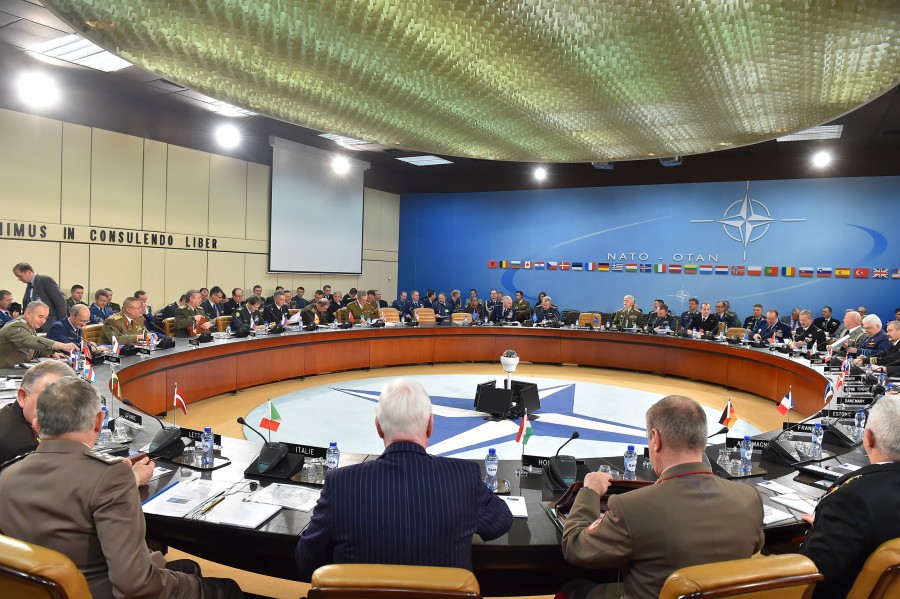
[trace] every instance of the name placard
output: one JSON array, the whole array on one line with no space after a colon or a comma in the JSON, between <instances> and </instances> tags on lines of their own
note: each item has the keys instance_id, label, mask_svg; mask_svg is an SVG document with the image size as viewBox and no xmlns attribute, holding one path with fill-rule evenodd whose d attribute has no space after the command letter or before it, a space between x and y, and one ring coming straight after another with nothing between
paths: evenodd
<instances>
[{"instance_id":1,"label":"name placard","mask_svg":"<svg viewBox=\"0 0 900 599\"><path fill-rule=\"evenodd\" d=\"M849 394L858 393L871 393L871 387L867 385L844 385L844 391Z\"/></svg>"},{"instance_id":2,"label":"name placard","mask_svg":"<svg viewBox=\"0 0 900 599\"><path fill-rule=\"evenodd\" d=\"M787 430L789 429L795 432L807 433L811 433L814 428L815 428L815 424L805 423L800 424L796 423L792 423L782 422L782 430ZM826 430L830 427L826 424L822 422L822 429Z\"/></svg>"},{"instance_id":3,"label":"name placard","mask_svg":"<svg viewBox=\"0 0 900 599\"><path fill-rule=\"evenodd\" d=\"M841 410L836 409L832 410L822 410L823 414L828 417L838 419L850 419L854 418L856 414L856 410Z\"/></svg>"},{"instance_id":4,"label":"name placard","mask_svg":"<svg viewBox=\"0 0 900 599\"><path fill-rule=\"evenodd\" d=\"M289 443L285 443L288 448L288 453L301 455L312 458L326 458L327 448L323 447L309 446Z\"/></svg>"},{"instance_id":5,"label":"name placard","mask_svg":"<svg viewBox=\"0 0 900 599\"><path fill-rule=\"evenodd\" d=\"M873 401L873 397L870 395L866 396L858 397L845 397L840 401L846 406L866 406L870 405Z\"/></svg>"},{"instance_id":6,"label":"name placard","mask_svg":"<svg viewBox=\"0 0 900 599\"><path fill-rule=\"evenodd\" d=\"M186 437L191 439L195 441L201 441L202 437L203 431L181 427L182 437ZM213 434L214 440L214 444L221 446L221 435L215 433Z\"/></svg>"},{"instance_id":7,"label":"name placard","mask_svg":"<svg viewBox=\"0 0 900 599\"><path fill-rule=\"evenodd\" d=\"M542 468L546 466L549 462L550 457L542 456L536 456L524 454L522 457L522 466L528 466Z\"/></svg>"},{"instance_id":8,"label":"name placard","mask_svg":"<svg viewBox=\"0 0 900 599\"><path fill-rule=\"evenodd\" d=\"M765 439L751 439L751 443L754 451L758 451L768 447L769 440ZM743 440L742 438L733 437L726 437L725 447L730 448L739 447Z\"/></svg>"},{"instance_id":9,"label":"name placard","mask_svg":"<svg viewBox=\"0 0 900 599\"><path fill-rule=\"evenodd\" d=\"M143 421L142 416L136 413L130 411L123 408L118 408L118 417L133 424L138 427L143 427Z\"/></svg>"},{"instance_id":10,"label":"name placard","mask_svg":"<svg viewBox=\"0 0 900 599\"><path fill-rule=\"evenodd\" d=\"M119 355L113 354L106 354L105 359L107 363L117 364L121 364L121 358Z\"/></svg>"}]
</instances>

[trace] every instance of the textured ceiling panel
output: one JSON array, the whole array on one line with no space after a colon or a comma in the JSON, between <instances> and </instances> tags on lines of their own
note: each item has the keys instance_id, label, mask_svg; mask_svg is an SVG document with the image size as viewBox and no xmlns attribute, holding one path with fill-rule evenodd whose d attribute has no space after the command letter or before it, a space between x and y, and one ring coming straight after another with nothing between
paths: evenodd
<instances>
[{"instance_id":1,"label":"textured ceiling panel","mask_svg":"<svg viewBox=\"0 0 900 599\"><path fill-rule=\"evenodd\" d=\"M161 76L216 99L309 128L430 153L502 160L570 162L613 161L702 153L758 142L832 120L894 86L900 79L900 2L893 0L855 2L839 0L669 0L515 0L399 0L44 0L56 13L101 46Z\"/></svg>"}]
</instances>

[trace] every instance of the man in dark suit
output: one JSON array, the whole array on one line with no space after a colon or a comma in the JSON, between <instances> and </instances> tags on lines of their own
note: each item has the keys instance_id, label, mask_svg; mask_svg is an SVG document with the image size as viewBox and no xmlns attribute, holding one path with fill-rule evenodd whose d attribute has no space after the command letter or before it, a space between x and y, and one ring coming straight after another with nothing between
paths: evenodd
<instances>
[{"instance_id":1,"label":"man in dark suit","mask_svg":"<svg viewBox=\"0 0 900 599\"><path fill-rule=\"evenodd\" d=\"M659 476L657 484L609 497L607 512L602 511L602 497L610 486L611 475L600 472L588 473L565 523L562 540L562 551L566 560L582 567L606 568L621 567L624 572L624 596L639 599L657 597L666 578L675 570L688 566L750 557L764 546L763 505L758 493L752 486L725 480L714 475L703 459L708 433L707 416L699 404L684 396L669 396L652 405L646 415L649 456L654 471ZM590 596L606 597L594 587Z\"/></svg>"},{"instance_id":2,"label":"man in dark suit","mask_svg":"<svg viewBox=\"0 0 900 599\"><path fill-rule=\"evenodd\" d=\"M422 301L423 307L428 308L434 309L434 305L436 302L436 294L435 290L431 289L427 289L426 292L425 297Z\"/></svg>"},{"instance_id":3,"label":"man in dark suit","mask_svg":"<svg viewBox=\"0 0 900 599\"><path fill-rule=\"evenodd\" d=\"M379 290L374 290L374 297L379 309L390 307L387 301L382 299L382 292Z\"/></svg>"},{"instance_id":4,"label":"man in dark suit","mask_svg":"<svg viewBox=\"0 0 900 599\"><path fill-rule=\"evenodd\" d=\"M20 314L14 313L10 310L10 306L12 303L12 293L7 290L0 290L0 328L8 322L16 318Z\"/></svg>"},{"instance_id":5,"label":"man in dark suit","mask_svg":"<svg viewBox=\"0 0 900 599\"><path fill-rule=\"evenodd\" d=\"M870 465L844 475L836 481L817 505L814 517L808 514L803 517L812 526L800 552L812 560L826 579L816 584L813 594L814 599L845 598L850 590L866 559L882 542L900 537L900 457L900 396L889 394L881 398L871 409L863 436L863 446L870 461Z\"/></svg>"},{"instance_id":6,"label":"man in dark suit","mask_svg":"<svg viewBox=\"0 0 900 599\"><path fill-rule=\"evenodd\" d=\"M83 304L76 304L70 309L68 317L52 324L47 334L47 338L62 343L72 343L80 348L83 340L83 327L90 322L90 315L88 307ZM96 344L89 343L92 351L96 349Z\"/></svg>"},{"instance_id":7,"label":"man in dark suit","mask_svg":"<svg viewBox=\"0 0 900 599\"><path fill-rule=\"evenodd\" d=\"M715 314L711 313L711 307L709 303L705 302L700 306L700 312L694 317L689 326L702 334L708 335L712 334L714 335L718 333L719 318Z\"/></svg>"},{"instance_id":8,"label":"man in dark suit","mask_svg":"<svg viewBox=\"0 0 900 599\"><path fill-rule=\"evenodd\" d=\"M762 325L766 319L763 315L763 306L760 304L755 304L753 308L753 314L744 320L743 327L751 331L753 331Z\"/></svg>"},{"instance_id":9,"label":"man in dark suit","mask_svg":"<svg viewBox=\"0 0 900 599\"><path fill-rule=\"evenodd\" d=\"M225 315L223 307L221 302L224 298L224 291L218 286L213 286L210 290L208 297L202 302L200 306L204 311L210 320L214 320L219 316Z\"/></svg>"},{"instance_id":10,"label":"man in dark suit","mask_svg":"<svg viewBox=\"0 0 900 599\"><path fill-rule=\"evenodd\" d=\"M792 310L790 315L786 315L780 318L782 322L790 327L792 333L797 330L800 326L800 308L795 307Z\"/></svg>"},{"instance_id":11,"label":"man in dark suit","mask_svg":"<svg viewBox=\"0 0 900 599\"><path fill-rule=\"evenodd\" d=\"M883 355L871 357L867 356L859 356L854 361L854 365L859 366L866 364L872 364L875 371L886 371L885 367L895 367L900 361L900 320L896 320L888 323L885 328L890 342L889 348Z\"/></svg>"},{"instance_id":12,"label":"man in dark suit","mask_svg":"<svg viewBox=\"0 0 900 599\"><path fill-rule=\"evenodd\" d=\"M813 325L822 330L826 335L826 337L834 338L835 334L842 322L832 316L832 309L829 305L822 308L822 316L813 320Z\"/></svg>"},{"instance_id":13,"label":"man in dark suit","mask_svg":"<svg viewBox=\"0 0 900 599\"><path fill-rule=\"evenodd\" d=\"M47 320L39 331L47 332L52 323L66 317L67 313L65 305L65 298L59 287L53 278L46 275L40 275L35 273L31 265L23 262L14 266L13 273L19 281L26 284L26 289L22 304L23 308L33 301L42 301L48 306L49 314Z\"/></svg>"},{"instance_id":14,"label":"man in dark suit","mask_svg":"<svg viewBox=\"0 0 900 599\"><path fill-rule=\"evenodd\" d=\"M407 301L407 291L401 291L399 297L391 303L390 307L397 310L401 318L404 316L405 308Z\"/></svg>"},{"instance_id":15,"label":"man in dark suit","mask_svg":"<svg viewBox=\"0 0 900 599\"><path fill-rule=\"evenodd\" d=\"M36 406L37 400L45 386L60 378L74 375L73 371L66 363L58 361L46 361L35 365L27 370L17 391L16 400L0 409L0 464L17 456L34 451L38 444L37 436L32 423L36 417Z\"/></svg>"},{"instance_id":16,"label":"man in dark suit","mask_svg":"<svg viewBox=\"0 0 900 599\"><path fill-rule=\"evenodd\" d=\"M448 301L445 293L441 292L433 303L433 309L435 313L436 319L441 320L451 318L452 310Z\"/></svg>"},{"instance_id":17,"label":"man in dark suit","mask_svg":"<svg viewBox=\"0 0 900 599\"><path fill-rule=\"evenodd\" d=\"M310 301L304 298L305 291L304 287L301 286L296 288L296 295L291 298L290 307L296 309L300 310L304 308L309 305Z\"/></svg>"},{"instance_id":18,"label":"man in dark suit","mask_svg":"<svg viewBox=\"0 0 900 599\"><path fill-rule=\"evenodd\" d=\"M290 316L289 309L287 305L289 293L282 291L276 291L273 296L273 303L265 307L263 318L266 322L271 323L275 326L281 325L282 322L287 320Z\"/></svg>"},{"instance_id":19,"label":"man in dark suit","mask_svg":"<svg viewBox=\"0 0 900 599\"><path fill-rule=\"evenodd\" d=\"M781 342L785 340L791 339L791 332L789 326L779 321L778 314L778 310L771 309L767 311L765 320L753 330L751 338L755 340L771 343L774 337L775 342Z\"/></svg>"},{"instance_id":20,"label":"man in dark suit","mask_svg":"<svg viewBox=\"0 0 900 599\"><path fill-rule=\"evenodd\" d=\"M240 288L233 288L231 298L224 303L222 311L223 315L231 315L244 304L244 291Z\"/></svg>"},{"instance_id":21,"label":"man in dark suit","mask_svg":"<svg viewBox=\"0 0 900 599\"><path fill-rule=\"evenodd\" d=\"M680 329L690 329L696 316L699 315L698 309L699 305L699 300L696 298L689 298L689 310L682 313L679 319Z\"/></svg>"},{"instance_id":22,"label":"man in dark suit","mask_svg":"<svg viewBox=\"0 0 900 599\"><path fill-rule=\"evenodd\" d=\"M485 540L498 538L510 529L513 520L510 510L482 481L480 467L474 462L428 455L426 448L433 429L433 418L430 399L421 384L414 380L398 379L388 384L381 393L376 409L376 430L386 446L380 458L328 472L323 489L309 524L300 537L295 553L301 580L309 580L315 569L328 563L367 563L439 566L472 569L471 546L475 533Z\"/></svg>"}]
</instances>

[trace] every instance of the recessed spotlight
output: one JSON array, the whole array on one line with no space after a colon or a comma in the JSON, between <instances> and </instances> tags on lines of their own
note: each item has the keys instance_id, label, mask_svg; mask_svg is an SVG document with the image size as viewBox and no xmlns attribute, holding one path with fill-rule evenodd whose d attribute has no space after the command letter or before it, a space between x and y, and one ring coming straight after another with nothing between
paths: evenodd
<instances>
[{"instance_id":1,"label":"recessed spotlight","mask_svg":"<svg viewBox=\"0 0 900 599\"><path fill-rule=\"evenodd\" d=\"M346 157L338 155L333 158L331 163L332 169L336 174L343 175L349 172L350 169L350 165L349 161Z\"/></svg>"},{"instance_id":2,"label":"recessed spotlight","mask_svg":"<svg viewBox=\"0 0 900 599\"><path fill-rule=\"evenodd\" d=\"M238 128L232 125L220 125L215 131L215 139L219 145L225 148L233 148L239 145L241 138L241 134Z\"/></svg>"},{"instance_id":3,"label":"recessed spotlight","mask_svg":"<svg viewBox=\"0 0 900 599\"><path fill-rule=\"evenodd\" d=\"M46 108L56 104L59 99L59 91L55 81L45 74L37 72L22 74L18 79L17 84L18 92L21 100L33 108L38 109Z\"/></svg>"},{"instance_id":4,"label":"recessed spotlight","mask_svg":"<svg viewBox=\"0 0 900 599\"><path fill-rule=\"evenodd\" d=\"M832 156L830 152L826 151L820 151L813 155L812 161L814 166L818 168L822 168L828 165L832 160Z\"/></svg>"},{"instance_id":5,"label":"recessed spotlight","mask_svg":"<svg viewBox=\"0 0 900 599\"><path fill-rule=\"evenodd\" d=\"M533 173L535 180L540 181L544 181L547 177L547 171L545 167L536 167Z\"/></svg>"}]
</instances>

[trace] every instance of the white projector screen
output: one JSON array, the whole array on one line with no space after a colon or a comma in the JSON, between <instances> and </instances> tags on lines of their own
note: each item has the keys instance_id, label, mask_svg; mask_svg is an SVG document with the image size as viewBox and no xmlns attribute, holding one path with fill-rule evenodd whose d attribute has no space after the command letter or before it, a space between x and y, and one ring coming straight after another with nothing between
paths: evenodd
<instances>
[{"instance_id":1,"label":"white projector screen","mask_svg":"<svg viewBox=\"0 0 900 599\"><path fill-rule=\"evenodd\" d=\"M349 158L350 171L343 175L334 174L331 164L335 154L272 136L269 142L273 149L270 213L269 271L291 273L361 274L362 258L364 172L370 164Z\"/></svg>"}]
</instances>

